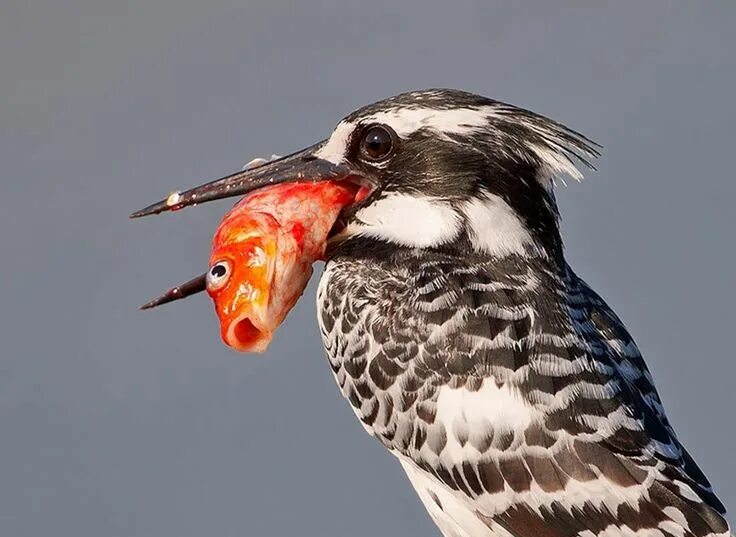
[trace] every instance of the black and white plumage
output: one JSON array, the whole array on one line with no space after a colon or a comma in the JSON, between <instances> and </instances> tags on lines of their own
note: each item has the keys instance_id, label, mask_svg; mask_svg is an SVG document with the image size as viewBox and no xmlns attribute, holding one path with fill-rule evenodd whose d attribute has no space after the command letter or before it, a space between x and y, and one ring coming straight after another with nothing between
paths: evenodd
<instances>
[{"instance_id":1,"label":"black and white plumage","mask_svg":"<svg viewBox=\"0 0 736 537\"><path fill-rule=\"evenodd\" d=\"M344 230L331 240L328 261L318 290L318 314L323 340L336 380L364 427L397 457L437 526L446 537L492 536L700 536L729 534L724 508L670 426L650 374L631 336L607 304L574 273L564 260L553 191L553 179L560 174L580 178L574 164L596 156L594 145L582 136L536 114L478 96L451 90L431 90L400 95L359 110L343 120L315 155L337 163L354 159L350 145L366 125L380 124L393 131L398 141L392 155L373 170L375 188L370 197L352 212Z\"/></svg>"},{"instance_id":2,"label":"black and white plumage","mask_svg":"<svg viewBox=\"0 0 736 537\"><path fill-rule=\"evenodd\" d=\"M596 146L583 136L537 114L473 94L452 90L427 90L399 95L357 110L339 123L329 138L304 150L174 195L131 215L137 217L251 192L266 185L298 181L342 180L357 183L364 196L343 211L328 240L327 261L318 291L318 319L325 347L337 383L366 430L398 458L419 496L445 537L615 537L699 537L730 534L721 502L670 426L649 372L631 336L607 304L576 275L565 261L554 194L555 178L582 178L578 168L597 156ZM203 289L204 276L168 293L154 303L168 302Z\"/></svg>"}]
</instances>

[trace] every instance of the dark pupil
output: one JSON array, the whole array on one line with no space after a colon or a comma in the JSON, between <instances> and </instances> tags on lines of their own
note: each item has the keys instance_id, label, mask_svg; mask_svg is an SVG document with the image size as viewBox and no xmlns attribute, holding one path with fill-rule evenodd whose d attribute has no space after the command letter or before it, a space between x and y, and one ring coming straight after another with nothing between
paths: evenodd
<instances>
[{"instance_id":1,"label":"dark pupil","mask_svg":"<svg viewBox=\"0 0 736 537\"><path fill-rule=\"evenodd\" d=\"M372 128L366 134L364 140L364 148L367 155L371 158L379 158L389 153L392 143L390 134L383 129L379 128Z\"/></svg>"},{"instance_id":2,"label":"dark pupil","mask_svg":"<svg viewBox=\"0 0 736 537\"><path fill-rule=\"evenodd\" d=\"M218 264L218 265L213 266L210 272L213 277L218 278L223 277L226 273L227 272L226 268L222 265Z\"/></svg>"}]
</instances>

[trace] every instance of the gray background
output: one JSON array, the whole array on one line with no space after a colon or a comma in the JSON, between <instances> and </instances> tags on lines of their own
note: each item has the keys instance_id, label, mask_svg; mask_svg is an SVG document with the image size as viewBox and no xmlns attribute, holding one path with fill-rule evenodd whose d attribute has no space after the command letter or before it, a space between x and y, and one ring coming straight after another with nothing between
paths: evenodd
<instances>
[{"instance_id":1,"label":"gray background","mask_svg":"<svg viewBox=\"0 0 736 537\"><path fill-rule=\"evenodd\" d=\"M435 86L459 87L525 106L582 130L606 146L596 174L559 192L570 262L620 313L645 353L676 429L731 509L736 508L736 466L734 462L734 246L736 45L735 2L491 2L440 1L422 2L279 2L139 0L3 0L0 6L0 474L0 536L368 536L437 535L394 460L365 435L335 387L317 337L313 286L290 316L266 356L236 355L221 344L211 302L202 296L151 313L136 312L139 302L205 269L211 235L230 201L131 223L126 214L168 193L234 171L253 156L289 152L326 136L339 118L358 106L404 90Z\"/></svg>"}]
</instances>

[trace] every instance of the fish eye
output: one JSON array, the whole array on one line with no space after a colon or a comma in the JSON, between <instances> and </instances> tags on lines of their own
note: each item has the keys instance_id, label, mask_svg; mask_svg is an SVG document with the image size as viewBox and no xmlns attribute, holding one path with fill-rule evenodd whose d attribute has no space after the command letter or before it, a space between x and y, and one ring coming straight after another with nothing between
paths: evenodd
<instances>
[{"instance_id":1,"label":"fish eye","mask_svg":"<svg viewBox=\"0 0 736 537\"><path fill-rule=\"evenodd\" d=\"M377 124L368 127L364 132L360 141L359 149L360 157L364 160L370 162L378 162L386 159L392 152L394 148L394 135L392 130L386 126Z\"/></svg>"},{"instance_id":2,"label":"fish eye","mask_svg":"<svg viewBox=\"0 0 736 537\"><path fill-rule=\"evenodd\" d=\"M222 260L212 265L206 275L206 281L207 289L211 291L216 291L223 287L229 279L231 271L229 261Z\"/></svg>"}]
</instances>

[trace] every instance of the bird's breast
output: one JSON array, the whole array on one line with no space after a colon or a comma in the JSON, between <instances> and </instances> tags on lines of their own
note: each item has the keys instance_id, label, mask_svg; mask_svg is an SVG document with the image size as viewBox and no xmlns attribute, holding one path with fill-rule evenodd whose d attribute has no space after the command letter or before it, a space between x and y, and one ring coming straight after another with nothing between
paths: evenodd
<instances>
[{"instance_id":1,"label":"bird's breast","mask_svg":"<svg viewBox=\"0 0 736 537\"><path fill-rule=\"evenodd\" d=\"M445 452L452 440L447 429L454 427L454 417L466 414L479 416L476 406L484 406L479 434L462 440L477 444L473 449L484 450L493 442L502 447L509 445L509 428L521 415L520 425L532 423L535 411L528 401L527 386L515 385L514 379L520 369L528 366L530 352L522 343L536 330L534 307L530 298L538 283L525 268L504 268L502 274L451 258L416 256L397 262L345 257L331 260L326 265L317 293L319 326L329 362L339 387L366 429L389 448L401 452L427 451L434 458Z\"/></svg>"}]
</instances>

